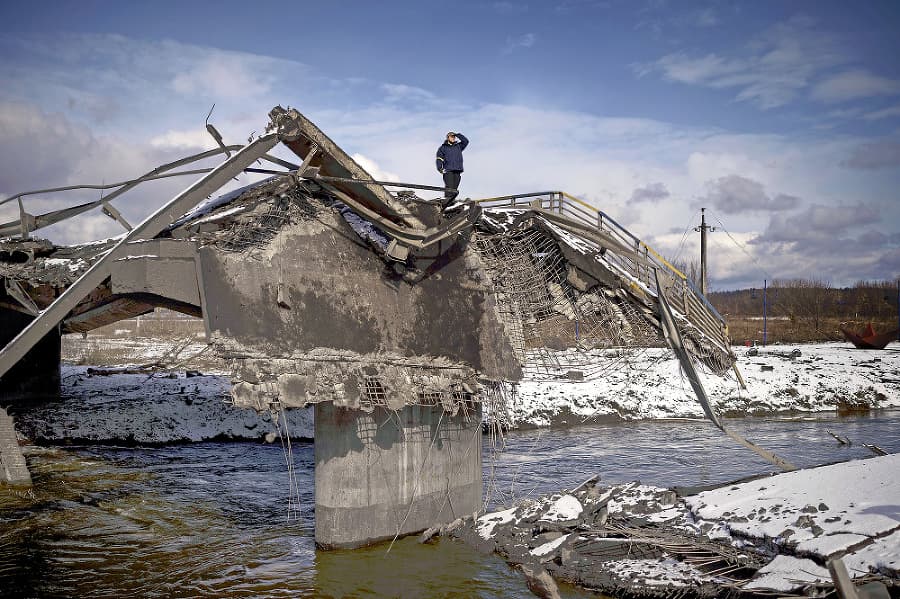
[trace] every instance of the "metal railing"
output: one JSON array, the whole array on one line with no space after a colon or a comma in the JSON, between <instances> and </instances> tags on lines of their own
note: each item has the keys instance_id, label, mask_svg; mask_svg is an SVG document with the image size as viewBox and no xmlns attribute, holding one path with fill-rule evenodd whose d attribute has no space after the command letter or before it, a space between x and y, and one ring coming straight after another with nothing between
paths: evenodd
<instances>
[{"instance_id":1,"label":"metal railing","mask_svg":"<svg viewBox=\"0 0 900 599\"><path fill-rule=\"evenodd\" d=\"M137 178L119 182L104 184L81 184L22 192L0 200L0 206L16 201L19 209L19 219L0 224L0 239L17 236L23 240L28 239L32 232L98 208L106 215L120 223L128 232L133 228L110 202L145 182L174 177L208 174L214 170L213 167L169 172L176 168L224 154L230 157L231 153L241 150L245 146L237 145L224 146L198 153L160 166ZM38 215L27 213L24 201L25 197L76 190L114 190L97 200L70 206ZM294 164L267 154L259 158L292 170L298 167ZM247 167L242 172L253 172L260 170Z\"/></svg>"},{"instance_id":2,"label":"metal railing","mask_svg":"<svg viewBox=\"0 0 900 599\"><path fill-rule=\"evenodd\" d=\"M667 300L694 325L727 348L729 344L725 320L683 272L670 263L658 252L633 234L607 214L575 196L562 191L545 191L487 198L474 201L483 207L539 208L556 213L588 225L633 249L641 259L637 261L610 251L604 255L604 260L616 266L638 281L655 295L654 270L659 272Z\"/></svg>"}]
</instances>

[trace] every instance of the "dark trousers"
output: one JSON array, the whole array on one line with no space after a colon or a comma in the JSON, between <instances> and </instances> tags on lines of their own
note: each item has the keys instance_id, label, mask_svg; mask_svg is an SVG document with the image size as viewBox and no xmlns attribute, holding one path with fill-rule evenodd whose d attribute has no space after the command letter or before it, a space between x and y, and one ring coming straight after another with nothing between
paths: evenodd
<instances>
[{"instance_id":1,"label":"dark trousers","mask_svg":"<svg viewBox=\"0 0 900 599\"><path fill-rule=\"evenodd\" d=\"M445 198L443 203L444 207L448 206L458 195L458 188L461 181L461 171L448 171L443 174L444 187L449 189L445 193Z\"/></svg>"}]
</instances>

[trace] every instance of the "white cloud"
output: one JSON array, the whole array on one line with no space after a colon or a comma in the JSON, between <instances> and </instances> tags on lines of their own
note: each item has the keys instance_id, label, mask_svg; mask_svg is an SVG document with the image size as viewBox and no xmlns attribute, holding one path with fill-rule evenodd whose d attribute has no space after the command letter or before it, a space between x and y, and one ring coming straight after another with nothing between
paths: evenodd
<instances>
[{"instance_id":1,"label":"white cloud","mask_svg":"<svg viewBox=\"0 0 900 599\"><path fill-rule=\"evenodd\" d=\"M170 130L161 135L156 136L150 139L150 145L159 148L168 148L181 150L196 149L209 149L216 146L216 143L205 128L196 128L198 129L180 130Z\"/></svg>"},{"instance_id":2,"label":"white cloud","mask_svg":"<svg viewBox=\"0 0 900 599\"><path fill-rule=\"evenodd\" d=\"M507 37L505 46L503 50L503 54L510 54L521 48L530 48L536 43L537 39L536 35L533 33L526 33L516 37Z\"/></svg>"},{"instance_id":3,"label":"white cloud","mask_svg":"<svg viewBox=\"0 0 900 599\"><path fill-rule=\"evenodd\" d=\"M900 116L900 104L867 113L862 117L866 120L878 120L886 118L896 117Z\"/></svg>"},{"instance_id":4,"label":"white cloud","mask_svg":"<svg viewBox=\"0 0 900 599\"><path fill-rule=\"evenodd\" d=\"M693 21L696 26L701 27L711 27L720 23L719 19L715 11L709 7L698 11L693 16Z\"/></svg>"},{"instance_id":5,"label":"white cloud","mask_svg":"<svg viewBox=\"0 0 900 599\"><path fill-rule=\"evenodd\" d=\"M266 94L270 91L273 77L256 67L269 62L265 59L257 60L252 57L248 58L244 55L235 56L234 53L219 51L208 57L184 71L176 73L172 80L172 89L178 93L188 96L199 93L225 99Z\"/></svg>"},{"instance_id":6,"label":"white cloud","mask_svg":"<svg viewBox=\"0 0 900 599\"><path fill-rule=\"evenodd\" d=\"M430 103L438 100L438 98L434 93L419 87L401 84L387 83L381 85L382 90L386 92L386 101L393 102L426 102Z\"/></svg>"},{"instance_id":7,"label":"white cloud","mask_svg":"<svg viewBox=\"0 0 900 599\"><path fill-rule=\"evenodd\" d=\"M849 157L840 163L844 166L856 169L872 170L885 168L900 167L900 140L883 139L878 141L863 143L853 149Z\"/></svg>"},{"instance_id":8,"label":"white cloud","mask_svg":"<svg viewBox=\"0 0 900 599\"><path fill-rule=\"evenodd\" d=\"M524 13L528 11L528 5L521 2L497 1L490 4L493 10L500 14L507 15Z\"/></svg>"},{"instance_id":9,"label":"white cloud","mask_svg":"<svg viewBox=\"0 0 900 599\"><path fill-rule=\"evenodd\" d=\"M785 194L778 194L774 197L770 197L762 184L757 181L737 175L729 175L706 183L706 193L694 203L699 206L712 206L727 214L736 214L761 211L766 212L779 212L793 209L799 206L800 198Z\"/></svg>"},{"instance_id":10,"label":"white cloud","mask_svg":"<svg viewBox=\"0 0 900 599\"><path fill-rule=\"evenodd\" d=\"M863 69L856 69L846 71L827 78L814 86L811 92L812 99L827 103L835 103L876 96L891 96L900 94L900 80L891 79L875 75Z\"/></svg>"},{"instance_id":11,"label":"white cloud","mask_svg":"<svg viewBox=\"0 0 900 599\"><path fill-rule=\"evenodd\" d=\"M752 40L739 52L729 57L713 52L699 57L681 51L666 55L652 63L635 65L635 70L641 77L658 71L668 81L720 89L737 89L736 100L752 102L765 110L790 103L819 74L825 70L849 61L849 55L833 36L814 30L812 20L796 17L770 28Z\"/></svg>"},{"instance_id":12,"label":"white cloud","mask_svg":"<svg viewBox=\"0 0 900 599\"><path fill-rule=\"evenodd\" d=\"M631 195L630 201L639 203L644 202L656 203L670 197L670 193L665 184L658 182L635 188Z\"/></svg>"},{"instance_id":13,"label":"white cloud","mask_svg":"<svg viewBox=\"0 0 900 599\"><path fill-rule=\"evenodd\" d=\"M391 181L396 182L400 181L400 177L396 174L382 169L375 161L359 153L355 153L350 157L355 161L364 169L377 181Z\"/></svg>"}]
</instances>

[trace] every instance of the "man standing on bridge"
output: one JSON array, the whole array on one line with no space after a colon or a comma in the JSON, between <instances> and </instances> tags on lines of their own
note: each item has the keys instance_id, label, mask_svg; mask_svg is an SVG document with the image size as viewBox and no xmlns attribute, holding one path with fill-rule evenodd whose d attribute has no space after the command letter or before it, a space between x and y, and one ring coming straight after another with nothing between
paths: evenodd
<instances>
[{"instance_id":1,"label":"man standing on bridge","mask_svg":"<svg viewBox=\"0 0 900 599\"><path fill-rule=\"evenodd\" d=\"M445 197L442 205L445 209L454 201L457 196L463 170L463 158L462 153L469 143L468 139L463 134L450 131L447 134L445 142L437 149L436 168L443 176L444 186L449 189L445 193Z\"/></svg>"}]
</instances>

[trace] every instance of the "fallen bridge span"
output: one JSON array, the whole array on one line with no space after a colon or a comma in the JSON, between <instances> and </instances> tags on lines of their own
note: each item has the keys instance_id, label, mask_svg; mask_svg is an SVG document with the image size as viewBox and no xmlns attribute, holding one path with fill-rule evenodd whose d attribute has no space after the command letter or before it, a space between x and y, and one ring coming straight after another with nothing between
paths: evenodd
<instances>
[{"instance_id":1,"label":"fallen bridge span","mask_svg":"<svg viewBox=\"0 0 900 599\"><path fill-rule=\"evenodd\" d=\"M721 375L735 364L724 320L678 270L606 214L561 191L462 202L451 215L407 189L393 193L367 173L316 126L296 110L275 107L265 134L244 146L221 146L224 162L212 169L196 169L199 179L134 228L106 200L37 216L29 214L19 193L20 219L0 225L1 313L6 345L0 352L0 394L13 401L58 378L59 334L85 331L162 306L203 318L208 343L231 367L234 404L272 412L315 404L316 482L316 541L322 548L353 547L447 523L481 508L481 424L485 411L495 418L509 396L506 386L521 379L524 371L574 380L603 375L590 361L590 351L605 347L679 345L683 357ZM127 229L119 239L63 248L32 236L40 228L91 209L102 209ZM271 177L220 196L217 191L260 159L285 170L264 169ZM120 185L116 194L192 160L196 155ZM281 142L301 161L297 165L268 155Z\"/></svg>"}]
</instances>

